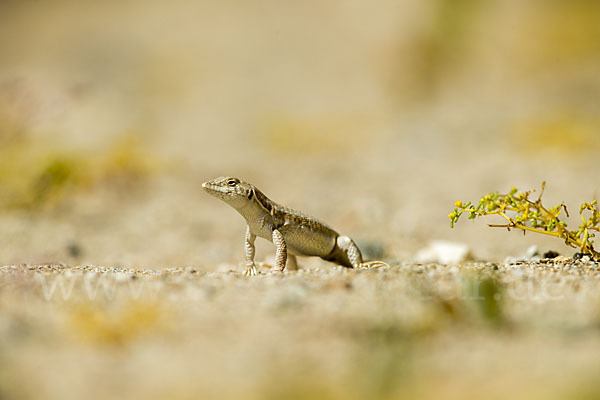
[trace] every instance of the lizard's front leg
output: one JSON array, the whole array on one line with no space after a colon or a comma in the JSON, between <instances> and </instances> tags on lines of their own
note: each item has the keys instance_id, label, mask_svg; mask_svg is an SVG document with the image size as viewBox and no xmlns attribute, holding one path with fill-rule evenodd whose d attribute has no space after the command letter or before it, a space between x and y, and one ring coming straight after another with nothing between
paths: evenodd
<instances>
[{"instance_id":1,"label":"lizard's front leg","mask_svg":"<svg viewBox=\"0 0 600 400\"><path fill-rule=\"evenodd\" d=\"M287 246L284 238L282 233L278 230L274 229L272 233L272 240L276 248L276 255L275 257L276 267L279 271L283 272L285 268L287 259Z\"/></svg>"},{"instance_id":2,"label":"lizard's front leg","mask_svg":"<svg viewBox=\"0 0 600 400\"><path fill-rule=\"evenodd\" d=\"M254 243L257 235L252 234L248 225L247 227L245 238L245 243L246 265L246 269L244 273L245 276L253 276L257 275L257 273L254 261L255 251L255 247Z\"/></svg>"}]
</instances>

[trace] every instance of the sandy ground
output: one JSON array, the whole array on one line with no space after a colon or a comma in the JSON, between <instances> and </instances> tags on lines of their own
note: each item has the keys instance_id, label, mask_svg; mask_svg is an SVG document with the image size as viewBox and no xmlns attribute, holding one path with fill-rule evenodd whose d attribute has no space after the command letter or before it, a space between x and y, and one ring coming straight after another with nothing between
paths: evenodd
<instances>
[{"instance_id":1,"label":"sandy ground","mask_svg":"<svg viewBox=\"0 0 600 400\"><path fill-rule=\"evenodd\" d=\"M452 230L447 218L456 200L475 201L488 192L537 189L546 180L546 205L568 204L570 227L579 225L578 204L598 198L600 162L600 47L599 2L586 0L550 1L386 0L373 4L349 0L282 2L267 0L232 1L132 0L113 2L0 0L0 266L0 379L0 399L198 398L269 399L514 398L598 398L599 297L597 264L568 261L576 250L553 238L486 227L498 220L462 221ZM390 268L355 271L341 269L318 259L300 259L301 272L272 276L266 266L255 280L242 278L244 222L231 208L202 192L201 182L223 175L234 175L253 183L274 200L318 218L356 240L368 257L388 261ZM466 244L475 261L446 265L416 263L417 253L435 239ZM533 244L543 253L551 249L568 258L531 264L505 265L505 257L522 255ZM272 263L273 245L259 238L256 258L259 263Z\"/></svg>"},{"instance_id":2,"label":"sandy ground","mask_svg":"<svg viewBox=\"0 0 600 400\"><path fill-rule=\"evenodd\" d=\"M530 399L595 398L598 394L600 298L600 266L596 263L563 259L519 264L470 263L451 265L403 263L370 270L349 270L338 267L274 274L265 266L258 277L247 280L238 271L206 272L190 267L157 270L55 265L16 265L1 267L0 327L2 358L0 389L3 398L241 398L320 398L327 399L370 398L383 399L413 397L428 399L473 397Z\"/></svg>"}]
</instances>

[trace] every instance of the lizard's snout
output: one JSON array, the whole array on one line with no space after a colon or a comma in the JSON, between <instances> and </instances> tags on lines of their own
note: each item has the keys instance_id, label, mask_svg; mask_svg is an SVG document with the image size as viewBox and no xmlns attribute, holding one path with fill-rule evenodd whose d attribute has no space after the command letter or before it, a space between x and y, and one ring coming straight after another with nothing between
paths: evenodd
<instances>
[{"instance_id":1,"label":"lizard's snout","mask_svg":"<svg viewBox=\"0 0 600 400\"><path fill-rule=\"evenodd\" d=\"M202 188L208 193L212 195L215 195L220 192L225 192L222 188L217 185L216 185L211 181L206 182L202 183Z\"/></svg>"}]
</instances>

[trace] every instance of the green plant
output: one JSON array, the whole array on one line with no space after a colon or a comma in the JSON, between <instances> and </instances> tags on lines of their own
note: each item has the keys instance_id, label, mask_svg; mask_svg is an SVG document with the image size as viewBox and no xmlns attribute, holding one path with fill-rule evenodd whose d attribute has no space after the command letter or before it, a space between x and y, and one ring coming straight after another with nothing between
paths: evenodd
<instances>
[{"instance_id":1,"label":"green plant","mask_svg":"<svg viewBox=\"0 0 600 400\"><path fill-rule=\"evenodd\" d=\"M452 228L459 219L463 213L469 213L469 219L474 219L478 217L493 215L498 215L508 221L504 224L489 224L490 227L503 227L509 229L521 229L524 234L528 231L552 236L563 239L568 246L580 249L581 253L592 255L595 259L600 259L600 253L593 248L593 240L596 232L600 232L600 211L596 200L589 203L581 203L579 211L582 222L576 230L569 230L565 221L561 221L559 217L563 212L569 217L568 209L564 203L551 207L547 207L542 204L542 196L546 187L543 181L540 196L535 200L529 200L532 191L522 192L513 187L508 194L490 193L481 198L476 206L470 202L464 203L458 200L453 211L448 216Z\"/></svg>"},{"instance_id":2,"label":"green plant","mask_svg":"<svg viewBox=\"0 0 600 400\"><path fill-rule=\"evenodd\" d=\"M94 154L80 149L58 147L39 139L33 139L26 136L3 142L0 136L0 210L23 209L33 211L55 206L76 194L101 186L111 186L122 192L137 187L156 173L163 172L159 168L161 164L156 155L145 146L144 136L137 134L125 134L109 147Z\"/></svg>"}]
</instances>

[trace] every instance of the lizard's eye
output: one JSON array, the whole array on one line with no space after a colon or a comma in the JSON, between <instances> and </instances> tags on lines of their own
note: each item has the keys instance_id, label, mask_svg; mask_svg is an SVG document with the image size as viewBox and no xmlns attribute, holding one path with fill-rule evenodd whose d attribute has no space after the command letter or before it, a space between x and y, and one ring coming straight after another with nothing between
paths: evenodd
<instances>
[{"instance_id":1,"label":"lizard's eye","mask_svg":"<svg viewBox=\"0 0 600 400\"><path fill-rule=\"evenodd\" d=\"M230 186L235 186L237 183L237 181L233 179L231 179L227 181L227 184Z\"/></svg>"}]
</instances>

